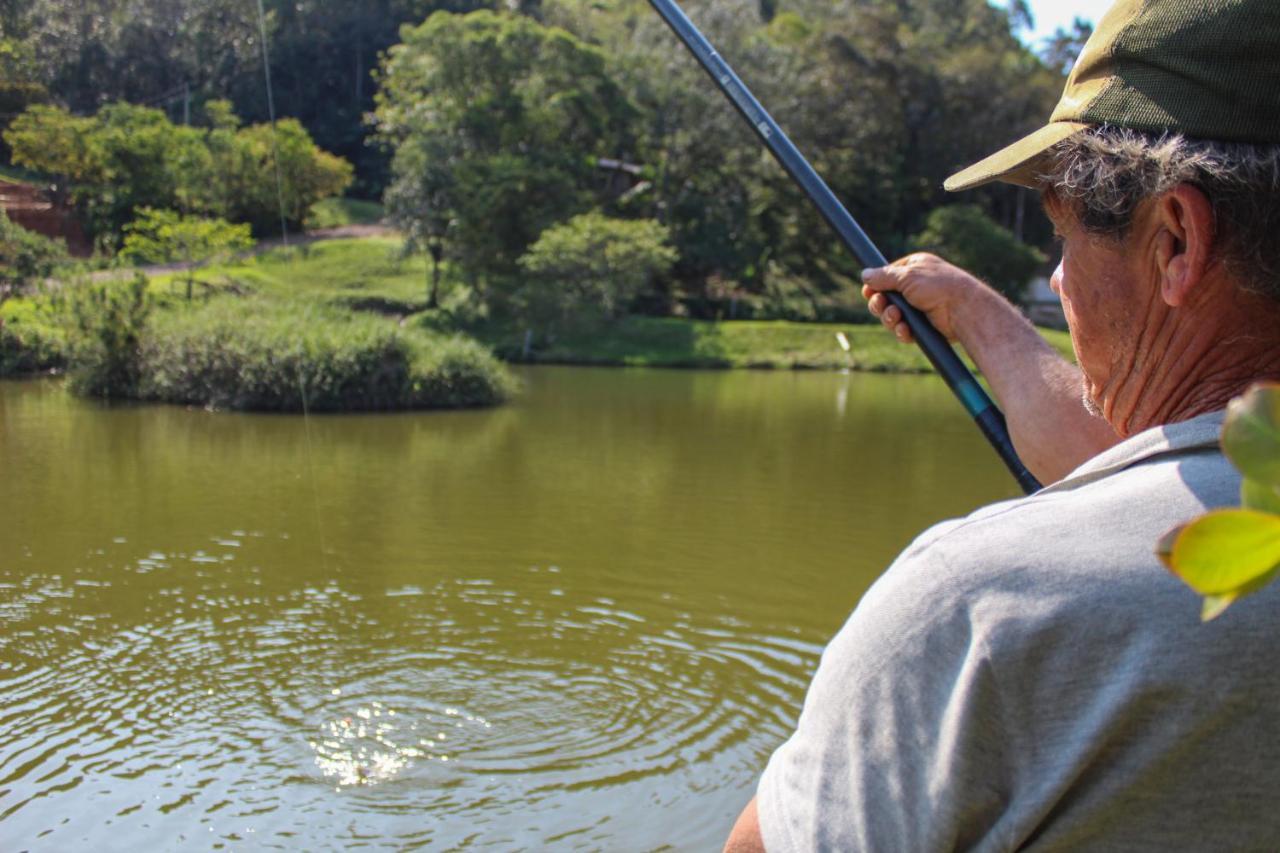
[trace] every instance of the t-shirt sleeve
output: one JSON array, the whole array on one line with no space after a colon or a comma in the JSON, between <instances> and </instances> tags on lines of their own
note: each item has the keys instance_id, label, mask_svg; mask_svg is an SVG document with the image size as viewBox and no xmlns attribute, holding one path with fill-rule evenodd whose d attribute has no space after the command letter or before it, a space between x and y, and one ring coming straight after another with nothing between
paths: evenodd
<instances>
[{"instance_id":1,"label":"t-shirt sleeve","mask_svg":"<svg viewBox=\"0 0 1280 853\"><path fill-rule=\"evenodd\" d=\"M1011 745L996 678L982 633L974 624L963 581L925 547L908 552L875 584L824 652L793 736L774 753L759 784L757 806L767 851L1002 849L999 822L1012 788Z\"/></svg>"}]
</instances>

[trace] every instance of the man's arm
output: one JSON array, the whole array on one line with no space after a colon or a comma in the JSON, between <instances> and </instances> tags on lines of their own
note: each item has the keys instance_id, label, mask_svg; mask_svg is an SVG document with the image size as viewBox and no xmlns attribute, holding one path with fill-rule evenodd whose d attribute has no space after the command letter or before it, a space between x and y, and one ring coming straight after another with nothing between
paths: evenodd
<instances>
[{"instance_id":1,"label":"man's arm","mask_svg":"<svg viewBox=\"0 0 1280 853\"><path fill-rule=\"evenodd\" d=\"M1048 345L1022 313L991 288L964 271L935 256L922 253L905 257L883 268L865 270L863 292L873 313L904 343L913 340L897 308L891 306L880 291L896 290L926 315L942 334L963 346L988 381L1007 418L1013 443L1027 468L1046 484L1056 481L1093 456L1117 443L1120 439L1102 418L1094 416L1083 407L1081 373Z\"/></svg>"},{"instance_id":2,"label":"man's arm","mask_svg":"<svg viewBox=\"0 0 1280 853\"><path fill-rule=\"evenodd\" d=\"M757 801L754 796L738 818L724 847L724 853L764 853L764 847L757 810Z\"/></svg>"}]
</instances>

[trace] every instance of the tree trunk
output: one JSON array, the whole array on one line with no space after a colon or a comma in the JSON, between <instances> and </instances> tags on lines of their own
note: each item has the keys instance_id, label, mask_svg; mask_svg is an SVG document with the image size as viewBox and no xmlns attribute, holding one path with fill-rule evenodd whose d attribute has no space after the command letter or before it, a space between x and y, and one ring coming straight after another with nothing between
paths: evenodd
<instances>
[{"instance_id":1,"label":"tree trunk","mask_svg":"<svg viewBox=\"0 0 1280 853\"><path fill-rule=\"evenodd\" d=\"M438 307L438 297L440 274L440 260L433 254L431 280L428 297L427 308L434 308Z\"/></svg>"}]
</instances>

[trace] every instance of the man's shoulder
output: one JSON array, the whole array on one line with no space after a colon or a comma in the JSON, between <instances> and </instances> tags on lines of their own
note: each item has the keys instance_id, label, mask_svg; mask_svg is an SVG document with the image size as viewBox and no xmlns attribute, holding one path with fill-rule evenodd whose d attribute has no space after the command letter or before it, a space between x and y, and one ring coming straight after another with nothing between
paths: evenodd
<instances>
[{"instance_id":1,"label":"man's shoulder","mask_svg":"<svg viewBox=\"0 0 1280 853\"><path fill-rule=\"evenodd\" d=\"M1051 611L1072 619L1071 611L1092 609L1100 596L1147 611L1157 601L1175 601L1189 592L1162 567L1155 553L1156 542L1167 530L1211 508L1238 500L1240 478L1218 450L1205 449L1154 457L1102 477L1075 483L1065 482L1028 497L989 505L967 516L943 522L924 532L901 554L866 595L858 609L880 621L925 625L936 631L954 620L938 620L938 613L963 613L964 630L971 631L976 620L1042 619Z\"/></svg>"},{"instance_id":2,"label":"man's shoulder","mask_svg":"<svg viewBox=\"0 0 1280 853\"><path fill-rule=\"evenodd\" d=\"M1154 559L1155 540L1169 528L1212 508L1238 502L1240 477L1216 447L1160 455L1096 478L1069 479L1030 496L985 506L964 517L943 522L922 533L901 555L897 564L924 564L942 571L980 577L986 572L1001 572L1005 566L1053 567L1063 563L1102 562L1110 564L1139 557Z\"/></svg>"}]
</instances>

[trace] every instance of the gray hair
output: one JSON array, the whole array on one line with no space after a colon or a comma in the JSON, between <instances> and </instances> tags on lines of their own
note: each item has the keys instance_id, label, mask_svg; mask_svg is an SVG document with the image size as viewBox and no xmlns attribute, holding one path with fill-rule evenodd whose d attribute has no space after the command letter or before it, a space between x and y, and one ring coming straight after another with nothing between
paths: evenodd
<instances>
[{"instance_id":1,"label":"gray hair","mask_svg":"<svg viewBox=\"0 0 1280 853\"><path fill-rule=\"evenodd\" d=\"M1280 145L1236 143L1189 139L1178 134L1150 133L1102 125L1076 134L1054 147L1044 180L1050 194L1067 203L1086 231L1115 239L1123 239L1140 204L1186 182L1202 189L1212 205L1217 231L1215 251L1242 288L1280 302Z\"/></svg>"}]
</instances>

